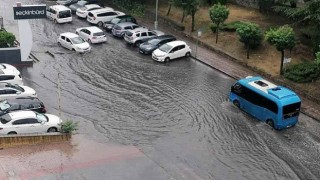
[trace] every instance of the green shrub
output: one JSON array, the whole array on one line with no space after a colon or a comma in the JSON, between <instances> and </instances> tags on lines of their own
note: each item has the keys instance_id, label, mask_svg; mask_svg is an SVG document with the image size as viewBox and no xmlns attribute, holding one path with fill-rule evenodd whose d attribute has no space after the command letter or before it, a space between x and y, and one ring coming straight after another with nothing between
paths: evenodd
<instances>
[{"instance_id":1,"label":"green shrub","mask_svg":"<svg viewBox=\"0 0 320 180\"><path fill-rule=\"evenodd\" d=\"M65 120L67 121L63 121L61 125L62 132L67 133L71 133L77 130L78 124L77 122L73 122L72 120Z\"/></svg>"},{"instance_id":2,"label":"green shrub","mask_svg":"<svg viewBox=\"0 0 320 180\"><path fill-rule=\"evenodd\" d=\"M290 66L285 72L284 75L287 78L295 82L302 83L311 82L319 78L320 74L320 70L319 66L315 63L301 63L303 64L298 64Z\"/></svg>"},{"instance_id":3,"label":"green shrub","mask_svg":"<svg viewBox=\"0 0 320 180\"><path fill-rule=\"evenodd\" d=\"M16 38L15 37L13 34L5 31L0 31L0 48L10 47L14 46L14 42Z\"/></svg>"},{"instance_id":4,"label":"green shrub","mask_svg":"<svg viewBox=\"0 0 320 180\"><path fill-rule=\"evenodd\" d=\"M113 4L114 4L122 10L127 12L133 15L139 16L143 16L146 8L145 5L145 3L139 1L137 2L133 0L113 0Z\"/></svg>"},{"instance_id":5,"label":"green shrub","mask_svg":"<svg viewBox=\"0 0 320 180\"><path fill-rule=\"evenodd\" d=\"M220 25L219 29L220 31L235 32L238 27L242 24L244 23L240 21L232 21L232 22L221 24L223 25ZM217 25L215 24L210 24L210 27L211 31L215 33L217 28Z\"/></svg>"}]
</instances>

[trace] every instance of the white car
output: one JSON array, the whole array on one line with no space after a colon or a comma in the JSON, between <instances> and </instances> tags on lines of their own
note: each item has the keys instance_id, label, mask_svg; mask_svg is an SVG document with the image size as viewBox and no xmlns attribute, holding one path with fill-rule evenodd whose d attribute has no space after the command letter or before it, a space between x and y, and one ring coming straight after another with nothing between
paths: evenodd
<instances>
[{"instance_id":1,"label":"white car","mask_svg":"<svg viewBox=\"0 0 320 180\"><path fill-rule=\"evenodd\" d=\"M13 69L0 69L0 82L4 82L14 84L23 85L22 76L21 78L20 72Z\"/></svg>"},{"instance_id":2,"label":"white car","mask_svg":"<svg viewBox=\"0 0 320 180\"><path fill-rule=\"evenodd\" d=\"M21 86L16 84L4 83L0 83L0 100L4 100L8 98L15 97L13 98L22 97L37 97L35 90L27 86Z\"/></svg>"},{"instance_id":3,"label":"white car","mask_svg":"<svg viewBox=\"0 0 320 180\"><path fill-rule=\"evenodd\" d=\"M191 54L191 50L190 48L185 42L181 41L172 41L161 46L152 53L152 58L157 61L162 62L167 62L173 59L179 58L185 56L190 56Z\"/></svg>"},{"instance_id":4,"label":"white car","mask_svg":"<svg viewBox=\"0 0 320 180\"><path fill-rule=\"evenodd\" d=\"M79 8L77 9L76 14L78 17L83 18L87 18L88 13L91 11L99 9L102 9L102 7L96 4L90 4L88 5L83 6L85 7Z\"/></svg>"},{"instance_id":5,"label":"white car","mask_svg":"<svg viewBox=\"0 0 320 180\"><path fill-rule=\"evenodd\" d=\"M0 69L8 69L18 72L20 74L19 70L17 70L17 68L9 64L4 63L0 63Z\"/></svg>"},{"instance_id":6,"label":"white car","mask_svg":"<svg viewBox=\"0 0 320 180\"><path fill-rule=\"evenodd\" d=\"M39 113L29 110L23 110L19 111L16 111L10 112L0 117L0 134L17 134L38 133L55 132L60 131L61 127L62 120L57 116L49 114L43 114Z\"/></svg>"},{"instance_id":7,"label":"white car","mask_svg":"<svg viewBox=\"0 0 320 180\"><path fill-rule=\"evenodd\" d=\"M109 8L104 8L102 9L94 10L89 12L87 17L87 21L92 24L99 25L97 26L102 27L104 23L105 22L109 22L114 18L121 15L123 15L125 14L119 11L115 11Z\"/></svg>"},{"instance_id":8,"label":"white car","mask_svg":"<svg viewBox=\"0 0 320 180\"><path fill-rule=\"evenodd\" d=\"M89 27L85 27L76 29L76 34L77 34L83 39L90 43L99 43L106 42L107 40L107 38L105 34L102 30L97 27L93 26Z\"/></svg>"},{"instance_id":9,"label":"white car","mask_svg":"<svg viewBox=\"0 0 320 180\"><path fill-rule=\"evenodd\" d=\"M70 9L62 5L52 5L54 6L49 6L46 11L46 15L48 18L52 20L56 23L63 23L72 22L72 18L71 11Z\"/></svg>"},{"instance_id":10,"label":"white car","mask_svg":"<svg viewBox=\"0 0 320 180\"><path fill-rule=\"evenodd\" d=\"M88 42L87 42L80 37L76 34L70 32L66 32L61 34L60 35L58 39L58 45L62 46L70 50L72 50L81 53L89 52L91 49L91 47Z\"/></svg>"}]
</instances>

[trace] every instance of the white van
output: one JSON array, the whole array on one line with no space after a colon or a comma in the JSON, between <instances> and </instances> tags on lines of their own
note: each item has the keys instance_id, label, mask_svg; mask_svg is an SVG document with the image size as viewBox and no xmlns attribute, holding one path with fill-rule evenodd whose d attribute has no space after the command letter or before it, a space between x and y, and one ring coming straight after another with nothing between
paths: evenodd
<instances>
[{"instance_id":1,"label":"white van","mask_svg":"<svg viewBox=\"0 0 320 180\"><path fill-rule=\"evenodd\" d=\"M53 20L56 23L63 23L72 22L72 20L71 9L68 8L62 5L54 5L49 7L48 7L46 11L46 14L48 18Z\"/></svg>"},{"instance_id":2,"label":"white van","mask_svg":"<svg viewBox=\"0 0 320 180\"><path fill-rule=\"evenodd\" d=\"M109 8L102 8L104 9L99 9L91 11L88 13L87 20L89 23L97 25L100 27L102 27L104 22L109 22L114 18L121 15L125 15L124 14L123 12L115 11L113 9Z\"/></svg>"}]
</instances>

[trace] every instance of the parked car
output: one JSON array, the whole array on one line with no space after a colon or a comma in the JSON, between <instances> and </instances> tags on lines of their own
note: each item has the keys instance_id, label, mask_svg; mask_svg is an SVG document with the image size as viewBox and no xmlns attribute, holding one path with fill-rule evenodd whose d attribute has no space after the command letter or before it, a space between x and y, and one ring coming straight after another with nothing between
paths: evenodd
<instances>
[{"instance_id":1,"label":"parked car","mask_svg":"<svg viewBox=\"0 0 320 180\"><path fill-rule=\"evenodd\" d=\"M70 8L72 13L75 14L78 8L81 8L85 6L85 5L92 4L96 4L101 2L98 0L81 0L76 3L70 5L69 8Z\"/></svg>"},{"instance_id":2,"label":"parked car","mask_svg":"<svg viewBox=\"0 0 320 180\"><path fill-rule=\"evenodd\" d=\"M60 35L58 39L58 45L61 46L62 46L70 50L72 50L81 53L89 52L91 49L91 47L88 42L87 42L81 38L76 34L70 32L66 32L61 34Z\"/></svg>"},{"instance_id":3,"label":"parked car","mask_svg":"<svg viewBox=\"0 0 320 180\"><path fill-rule=\"evenodd\" d=\"M0 83L0 100L3 100L9 98L26 97L30 96L31 97L37 97L35 90L27 86L23 86L15 84L5 83Z\"/></svg>"},{"instance_id":4,"label":"parked car","mask_svg":"<svg viewBox=\"0 0 320 180\"><path fill-rule=\"evenodd\" d=\"M102 9L102 7L96 4L90 4L88 5L84 5L86 6L77 9L76 14L78 17L83 18L87 18L88 12L99 9Z\"/></svg>"},{"instance_id":5,"label":"parked car","mask_svg":"<svg viewBox=\"0 0 320 180\"><path fill-rule=\"evenodd\" d=\"M137 28L126 32L124 37L125 41L129 44L134 44L132 45L138 46L142 43L145 42L151 38L161 35L165 34L164 33L160 31L154 31L147 29L149 28L140 27L142 28Z\"/></svg>"},{"instance_id":6,"label":"parked car","mask_svg":"<svg viewBox=\"0 0 320 180\"><path fill-rule=\"evenodd\" d=\"M23 85L22 77L21 76L19 71L17 71L9 69L0 69L0 82L4 82L14 84Z\"/></svg>"},{"instance_id":7,"label":"parked car","mask_svg":"<svg viewBox=\"0 0 320 180\"><path fill-rule=\"evenodd\" d=\"M76 29L76 34L77 34L83 39L90 43L99 43L106 42L107 40L107 38L105 34L102 30L97 27L93 26L89 27L85 27Z\"/></svg>"},{"instance_id":8,"label":"parked car","mask_svg":"<svg viewBox=\"0 0 320 180\"><path fill-rule=\"evenodd\" d=\"M60 0L56 1L56 4L60 5L69 6L72 4L76 3L80 0Z\"/></svg>"},{"instance_id":9,"label":"parked car","mask_svg":"<svg viewBox=\"0 0 320 180\"><path fill-rule=\"evenodd\" d=\"M118 37L124 38L126 32L130 30L136 29L136 28L140 27L140 26L134 23L130 22L122 22L124 23L120 23L114 26L112 30L112 35Z\"/></svg>"},{"instance_id":10,"label":"parked car","mask_svg":"<svg viewBox=\"0 0 320 180\"><path fill-rule=\"evenodd\" d=\"M17 98L9 98L0 102L0 116L13 111L24 110L32 110L41 113L45 113L46 111L44 104L38 98L34 97L19 97Z\"/></svg>"},{"instance_id":11,"label":"parked car","mask_svg":"<svg viewBox=\"0 0 320 180\"><path fill-rule=\"evenodd\" d=\"M52 20L56 23L63 23L72 22L72 18L71 11L70 9L62 5L52 5L54 6L49 6L46 11L46 15L48 18Z\"/></svg>"},{"instance_id":12,"label":"parked car","mask_svg":"<svg viewBox=\"0 0 320 180\"><path fill-rule=\"evenodd\" d=\"M21 71L17 70L17 68L9 64L4 63L0 63L0 69L9 69L15 71L20 74L20 72Z\"/></svg>"},{"instance_id":13,"label":"parked car","mask_svg":"<svg viewBox=\"0 0 320 180\"><path fill-rule=\"evenodd\" d=\"M88 13L87 20L89 23L97 25L100 27L102 27L104 22L108 22L110 21L114 18L120 15L124 15L125 14L119 11L116 11L112 10L109 8L104 8L102 9L94 10Z\"/></svg>"},{"instance_id":14,"label":"parked car","mask_svg":"<svg viewBox=\"0 0 320 180\"><path fill-rule=\"evenodd\" d=\"M56 132L61 130L61 126L62 120L57 116L50 114L44 114L33 111L27 110L19 110L21 111L16 111L10 112L0 117L0 134L18 134L39 133L52 132Z\"/></svg>"},{"instance_id":15,"label":"parked car","mask_svg":"<svg viewBox=\"0 0 320 180\"><path fill-rule=\"evenodd\" d=\"M160 62L167 62L173 59L174 59L185 56L190 56L191 54L191 50L190 48L185 42L181 41L172 41L161 46L157 49L153 51L152 56L153 59Z\"/></svg>"},{"instance_id":16,"label":"parked car","mask_svg":"<svg viewBox=\"0 0 320 180\"><path fill-rule=\"evenodd\" d=\"M162 45L172 41L174 41L177 39L174 36L170 35L162 35L151 39L146 42L141 44L139 47L139 52L143 54L152 54L153 51L158 48Z\"/></svg>"},{"instance_id":17,"label":"parked car","mask_svg":"<svg viewBox=\"0 0 320 180\"><path fill-rule=\"evenodd\" d=\"M114 18L108 23L109 22L104 23L104 25L103 26L105 30L110 32L111 30L112 32L112 28L117 24L125 22L130 22L136 24L137 24L137 22L135 18L133 16L129 15L121 15L123 16L118 16Z\"/></svg>"}]
</instances>

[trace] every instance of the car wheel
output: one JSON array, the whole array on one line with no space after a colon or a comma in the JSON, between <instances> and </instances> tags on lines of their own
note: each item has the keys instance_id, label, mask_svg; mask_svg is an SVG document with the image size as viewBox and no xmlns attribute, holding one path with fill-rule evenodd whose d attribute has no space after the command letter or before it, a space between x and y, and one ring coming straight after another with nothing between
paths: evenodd
<instances>
[{"instance_id":1,"label":"car wheel","mask_svg":"<svg viewBox=\"0 0 320 180\"><path fill-rule=\"evenodd\" d=\"M124 32L122 35L121 33L121 38L123 38L123 40L125 36Z\"/></svg>"},{"instance_id":2,"label":"car wheel","mask_svg":"<svg viewBox=\"0 0 320 180\"><path fill-rule=\"evenodd\" d=\"M74 47L73 49L72 47L72 51L75 51Z\"/></svg>"},{"instance_id":3,"label":"car wheel","mask_svg":"<svg viewBox=\"0 0 320 180\"><path fill-rule=\"evenodd\" d=\"M7 134L12 135L13 134L17 134L17 132L10 132Z\"/></svg>"},{"instance_id":4,"label":"car wheel","mask_svg":"<svg viewBox=\"0 0 320 180\"><path fill-rule=\"evenodd\" d=\"M169 56L168 58L167 56L164 61L165 62L169 62L170 60Z\"/></svg>"},{"instance_id":5,"label":"car wheel","mask_svg":"<svg viewBox=\"0 0 320 180\"><path fill-rule=\"evenodd\" d=\"M91 44L92 44L91 40L89 39L88 38L88 43Z\"/></svg>"},{"instance_id":6,"label":"car wheel","mask_svg":"<svg viewBox=\"0 0 320 180\"><path fill-rule=\"evenodd\" d=\"M61 46L61 44L62 43L58 42L58 46Z\"/></svg>"},{"instance_id":7,"label":"car wheel","mask_svg":"<svg viewBox=\"0 0 320 180\"><path fill-rule=\"evenodd\" d=\"M274 128L274 122L270 119L269 118L266 122L270 127Z\"/></svg>"},{"instance_id":8,"label":"car wheel","mask_svg":"<svg viewBox=\"0 0 320 180\"><path fill-rule=\"evenodd\" d=\"M57 128L53 127L51 127L46 131L49 133L53 132L57 132Z\"/></svg>"},{"instance_id":9,"label":"car wheel","mask_svg":"<svg viewBox=\"0 0 320 180\"><path fill-rule=\"evenodd\" d=\"M79 34L76 30L76 34L78 35Z\"/></svg>"},{"instance_id":10,"label":"car wheel","mask_svg":"<svg viewBox=\"0 0 320 180\"><path fill-rule=\"evenodd\" d=\"M54 19L54 23L58 24L58 23L56 19Z\"/></svg>"},{"instance_id":11,"label":"car wheel","mask_svg":"<svg viewBox=\"0 0 320 180\"><path fill-rule=\"evenodd\" d=\"M238 100L234 100L233 103L237 108L240 108L240 102Z\"/></svg>"},{"instance_id":12,"label":"car wheel","mask_svg":"<svg viewBox=\"0 0 320 180\"><path fill-rule=\"evenodd\" d=\"M188 52L184 55L187 57L191 56L191 54L192 53Z\"/></svg>"},{"instance_id":13,"label":"car wheel","mask_svg":"<svg viewBox=\"0 0 320 180\"><path fill-rule=\"evenodd\" d=\"M136 43L135 41L135 46L139 47L141 43L141 41L137 41Z\"/></svg>"},{"instance_id":14,"label":"car wheel","mask_svg":"<svg viewBox=\"0 0 320 180\"><path fill-rule=\"evenodd\" d=\"M103 22L100 21L100 23L99 21L97 25L100 27L104 26L103 25Z\"/></svg>"}]
</instances>

